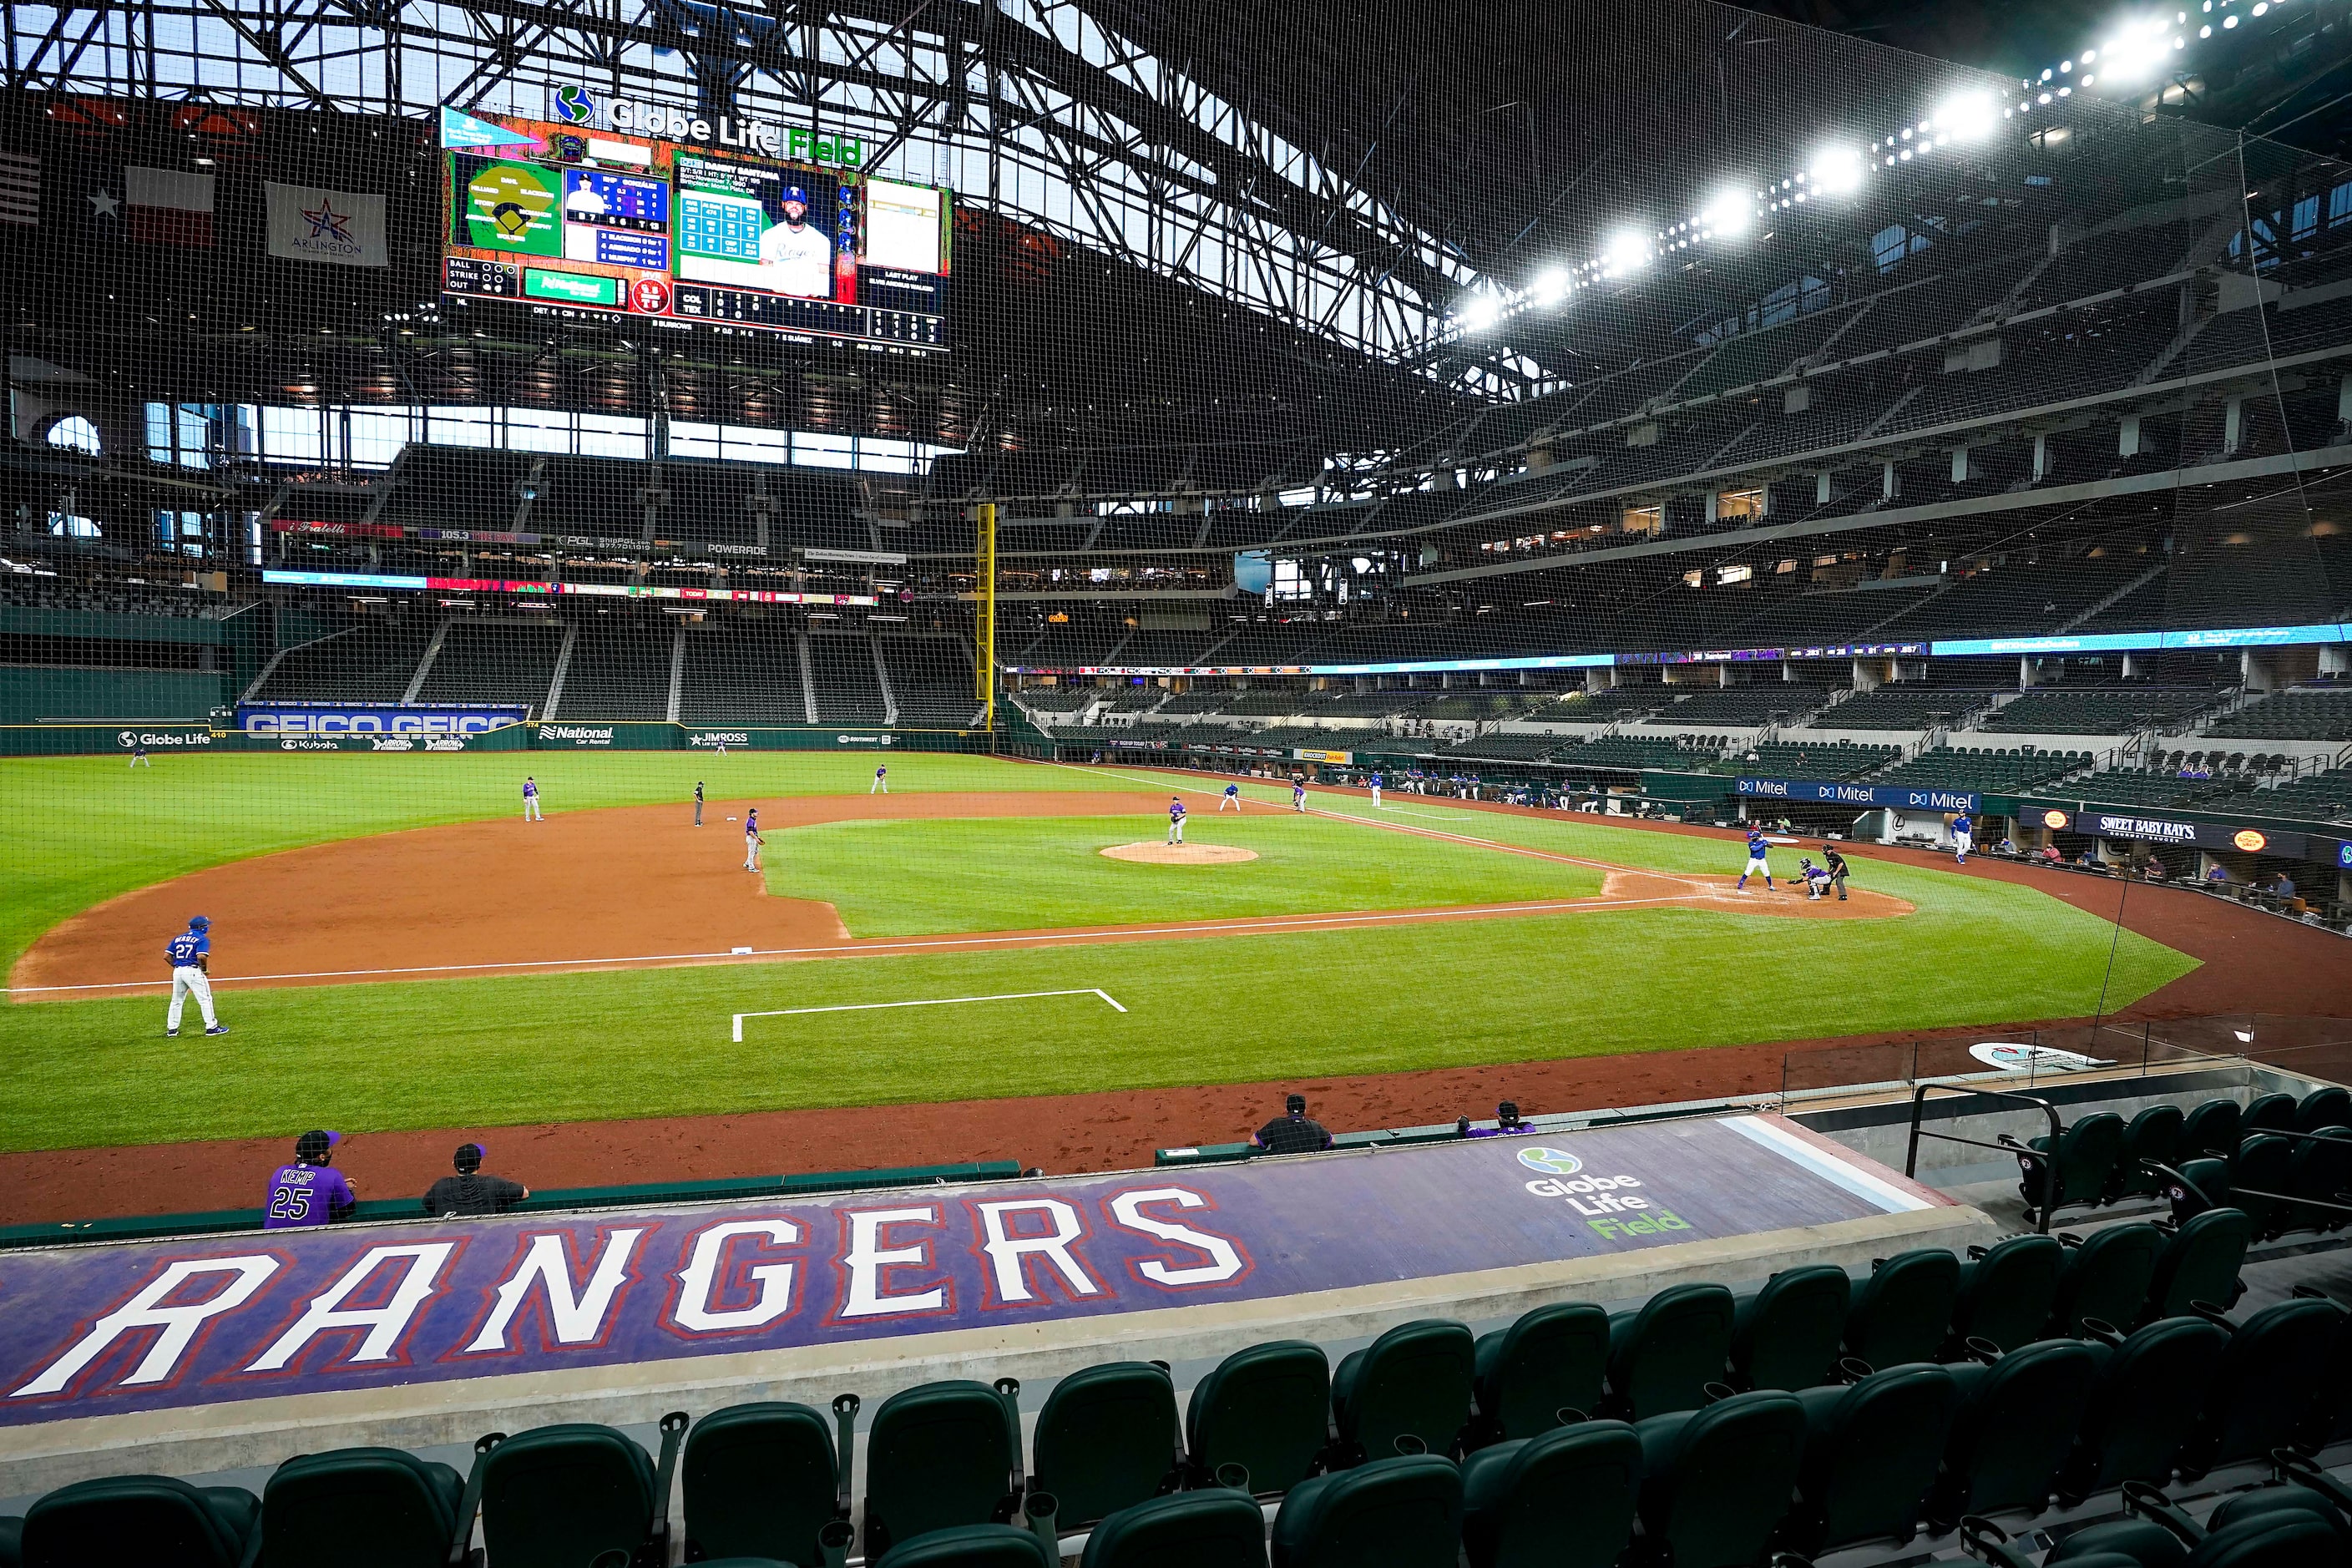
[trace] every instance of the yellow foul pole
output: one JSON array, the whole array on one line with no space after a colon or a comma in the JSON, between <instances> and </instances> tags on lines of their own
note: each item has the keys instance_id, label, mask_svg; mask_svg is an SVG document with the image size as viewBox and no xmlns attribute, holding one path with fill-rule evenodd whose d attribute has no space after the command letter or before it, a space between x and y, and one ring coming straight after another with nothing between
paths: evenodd
<instances>
[{"instance_id":1,"label":"yellow foul pole","mask_svg":"<svg viewBox=\"0 0 2352 1568\"><path fill-rule=\"evenodd\" d=\"M993 733L995 710L996 659L995 643L997 573L996 568L996 505L992 502L982 502L978 509L977 569L978 637L976 670L987 731Z\"/></svg>"}]
</instances>

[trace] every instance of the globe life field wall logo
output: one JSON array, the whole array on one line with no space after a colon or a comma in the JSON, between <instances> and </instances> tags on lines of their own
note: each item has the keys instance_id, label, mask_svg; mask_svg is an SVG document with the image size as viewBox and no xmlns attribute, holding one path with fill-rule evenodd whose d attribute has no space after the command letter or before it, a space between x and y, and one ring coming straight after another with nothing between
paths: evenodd
<instances>
[{"instance_id":1,"label":"globe life field wall logo","mask_svg":"<svg viewBox=\"0 0 2352 1568\"><path fill-rule=\"evenodd\" d=\"M1691 1229L1689 1223L1642 1194L1643 1182L1630 1174L1585 1174L1582 1159L1570 1151L1533 1144L1517 1151L1517 1161L1526 1168L1544 1174L1524 1184L1526 1192L1539 1199L1566 1202L1602 1239L1616 1240Z\"/></svg>"}]
</instances>

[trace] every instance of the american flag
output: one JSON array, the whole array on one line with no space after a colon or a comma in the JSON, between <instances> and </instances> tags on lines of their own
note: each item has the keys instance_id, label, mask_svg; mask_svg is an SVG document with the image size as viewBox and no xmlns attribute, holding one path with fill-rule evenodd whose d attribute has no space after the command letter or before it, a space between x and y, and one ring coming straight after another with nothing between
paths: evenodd
<instances>
[{"instance_id":1,"label":"american flag","mask_svg":"<svg viewBox=\"0 0 2352 1568\"><path fill-rule=\"evenodd\" d=\"M0 223L37 227L39 222L40 165L37 157L0 150Z\"/></svg>"}]
</instances>

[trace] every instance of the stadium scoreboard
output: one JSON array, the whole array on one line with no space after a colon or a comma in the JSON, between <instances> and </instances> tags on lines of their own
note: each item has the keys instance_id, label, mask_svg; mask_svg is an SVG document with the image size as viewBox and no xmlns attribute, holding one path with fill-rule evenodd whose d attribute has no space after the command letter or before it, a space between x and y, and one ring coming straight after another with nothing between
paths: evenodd
<instances>
[{"instance_id":1,"label":"stadium scoreboard","mask_svg":"<svg viewBox=\"0 0 2352 1568\"><path fill-rule=\"evenodd\" d=\"M528 119L467 117L458 135L444 132L446 200L441 289L452 321L477 307L521 310L552 321L773 337L899 353L944 353L953 193L786 159Z\"/></svg>"}]
</instances>

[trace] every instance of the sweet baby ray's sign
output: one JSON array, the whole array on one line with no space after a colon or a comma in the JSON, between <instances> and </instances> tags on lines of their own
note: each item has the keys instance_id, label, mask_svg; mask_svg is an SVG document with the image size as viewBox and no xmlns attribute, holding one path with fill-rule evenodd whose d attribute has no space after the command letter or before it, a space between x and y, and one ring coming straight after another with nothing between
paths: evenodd
<instances>
[{"instance_id":1,"label":"sweet baby ray's sign","mask_svg":"<svg viewBox=\"0 0 2352 1568\"><path fill-rule=\"evenodd\" d=\"M1199 1169L673 1209L366 1226L53 1250L0 1259L0 1426L266 1397L797 1347L1289 1295L1590 1257L1931 1207L1945 1201L1775 1117L1738 1117Z\"/></svg>"}]
</instances>

